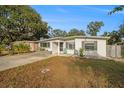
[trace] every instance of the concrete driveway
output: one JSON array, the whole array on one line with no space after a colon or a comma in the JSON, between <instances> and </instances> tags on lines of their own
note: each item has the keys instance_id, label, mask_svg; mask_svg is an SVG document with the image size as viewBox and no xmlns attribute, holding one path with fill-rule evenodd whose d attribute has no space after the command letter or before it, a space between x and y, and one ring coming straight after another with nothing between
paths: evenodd
<instances>
[{"instance_id":1,"label":"concrete driveway","mask_svg":"<svg viewBox=\"0 0 124 93\"><path fill-rule=\"evenodd\" d=\"M6 56L0 57L0 71L6 70L12 68L23 65L35 62L40 60L45 59L52 57L52 55L47 53L48 52L42 51L44 52L40 52L28 53L20 55Z\"/></svg>"}]
</instances>

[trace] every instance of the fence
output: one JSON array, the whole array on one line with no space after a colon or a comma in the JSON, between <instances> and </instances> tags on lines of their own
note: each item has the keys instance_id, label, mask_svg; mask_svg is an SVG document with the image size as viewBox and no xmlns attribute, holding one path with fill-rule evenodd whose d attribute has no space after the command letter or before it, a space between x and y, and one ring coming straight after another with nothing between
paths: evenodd
<instances>
[{"instance_id":1,"label":"fence","mask_svg":"<svg viewBox=\"0 0 124 93\"><path fill-rule=\"evenodd\" d=\"M107 57L114 57L118 58L122 57L121 54L121 45L107 45L107 50L106 54L107 52Z\"/></svg>"},{"instance_id":2,"label":"fence","mask_svg":"<svg viewBox=\"0 0 124 93\"><path fill-rule=\"evenodd\" d=\"M122 45L121 50L121 54L124 59L124 45Z\"/></svg>"}]
</instances>

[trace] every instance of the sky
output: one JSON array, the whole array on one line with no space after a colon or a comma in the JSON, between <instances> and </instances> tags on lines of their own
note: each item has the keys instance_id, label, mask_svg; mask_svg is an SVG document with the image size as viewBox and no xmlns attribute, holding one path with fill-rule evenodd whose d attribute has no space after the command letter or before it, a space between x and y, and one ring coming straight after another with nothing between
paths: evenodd
<instances>
[{"instance_id":1,"label":"sky","mask_svg":"<svg viewBox=\"0 0 124 93\"><path fill-rule=\"evenodd\" d=\"M112 10L112 9L117 6L113 5L98 5L100 6L96 5L34 5L30 7L34 8L41 16L43 21L46 21L50 27L51 26L54 29L60 29L64 30L68 32L70 29L75 28L86 31L87 29L87 25L92 21L103 21L104 25L101 29L99 33L97 34L101 35L106 31L110 32L114 30L118 30L119 29L119 25L124 21L124 11L118 12L112 15L108 15L108 12Z\"/></svg>"}]
</instances>

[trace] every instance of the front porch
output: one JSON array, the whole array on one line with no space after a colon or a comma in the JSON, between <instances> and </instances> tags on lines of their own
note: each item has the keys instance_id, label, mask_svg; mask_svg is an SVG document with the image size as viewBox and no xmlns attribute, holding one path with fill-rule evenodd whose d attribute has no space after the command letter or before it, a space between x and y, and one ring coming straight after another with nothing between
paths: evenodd
<instances>
[{"instance_id":1,"label":"front porch","mask_svg":"<svg viewBox=\"0 0 124 93\"><path fill-rule=\"evenodd\" d=\"M52 54L58 54L56 55L64 54L65 46L65 42L60 41L62 42L59 41L57 42L52 42Z\"/></svg>"}]
</instances>

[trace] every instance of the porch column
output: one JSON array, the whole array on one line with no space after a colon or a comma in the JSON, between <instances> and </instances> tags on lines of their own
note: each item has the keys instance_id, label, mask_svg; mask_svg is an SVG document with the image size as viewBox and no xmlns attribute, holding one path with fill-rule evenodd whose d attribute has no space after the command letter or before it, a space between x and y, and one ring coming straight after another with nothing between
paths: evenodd
<instances>
[{"instance_id":1,"label":"porch column","mask_svg":"<svg viewBox=\"0 0 124 93\"><path fill-rule=\"evenodd\" d=\"M38 50L40 50L41 46L40 42L38 42Z\"/></svg>"},{"instance_id":2,"label":"porch column","mask_svg":"<svg viewBox=\"0 0 124 93\"><path fill-rule=\"evenodd\" d=\"M58 40L58 56L60 53L60 42Z\"/></svg>"}]
</instances>

